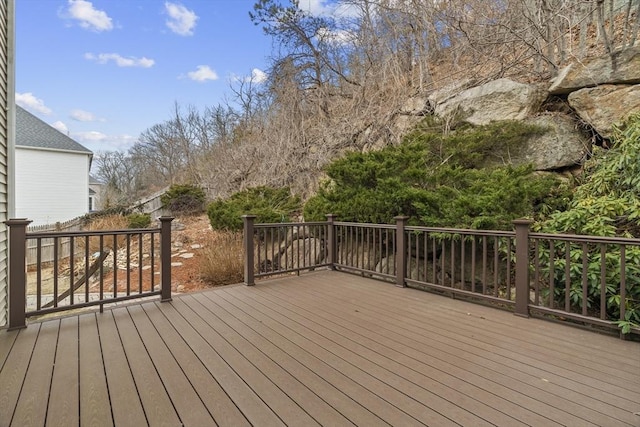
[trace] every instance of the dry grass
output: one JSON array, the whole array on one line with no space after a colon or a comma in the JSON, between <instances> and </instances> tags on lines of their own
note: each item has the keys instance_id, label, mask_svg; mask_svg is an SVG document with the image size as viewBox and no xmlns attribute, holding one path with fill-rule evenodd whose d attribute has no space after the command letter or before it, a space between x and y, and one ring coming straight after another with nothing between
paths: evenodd
<instances>
[{"instance_id":1,"label":"dry grass","mask_svg":"<svg viewBox=\"0 0 640 427\"><path fill-rule=\"evenodd\" d=\"M85 231L91 231L118 230L128 229L128 219L121 215L108 215L110 216L99 217L86 226ZM89 239L89 249L91 253L100 252L100 238L96 236ZM112 249L114 245L114 240L113 236L105 236L103 239L103 250L107 248ZM115 242L117 248L123 247L126 243L126 236L118 236Z\"/></svg>"},{"instance_id":2,"label":"dry grass","mask_svg":"<svg viewBox=\"0 0 640 427\"><path fill-rule=\"evenodd\" d=\"M202 259L200 265L200 273L202 278L207 284L214 285L220 285L240 283L243 279L243 252L242 233L214 231L206 243L202 253Z\"/></svg>"}]
</instances>

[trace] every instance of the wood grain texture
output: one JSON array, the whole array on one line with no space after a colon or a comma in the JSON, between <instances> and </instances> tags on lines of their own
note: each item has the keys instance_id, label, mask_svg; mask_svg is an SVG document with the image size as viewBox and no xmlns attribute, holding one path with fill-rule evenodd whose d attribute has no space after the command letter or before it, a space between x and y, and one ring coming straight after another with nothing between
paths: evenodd
<instances>
[{"instance_id":1,"label":"wood grain texture","mask_svg":"<svg viewBox=\"0 0 640 427\"><path fill-rule=\"evenodd\" d=\"M637 426L640 407L640 344L547 321L517 317L508 312L338 272L323 271L259 282L253 287L233 285L175 297L172 302L131 304L96 313L32 323L24 330L0 333L0 426L10 426L49 425L217 425L222 426L345 425L450 425L547 426L564 425Z\"/></svg>"}]
</instances>

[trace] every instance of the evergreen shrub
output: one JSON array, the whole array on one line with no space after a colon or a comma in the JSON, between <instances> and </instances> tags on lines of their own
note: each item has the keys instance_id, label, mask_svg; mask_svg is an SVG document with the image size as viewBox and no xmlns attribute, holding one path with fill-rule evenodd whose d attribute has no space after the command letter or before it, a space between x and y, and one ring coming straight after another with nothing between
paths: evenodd
<instances>
[{"instance_id":1,"label":"evergreen shrub","mask_svg":"<svg viewBox=\"0 0 640 427\"><path fill-rule=\"evenodd\" d=\"M140 213L132 213L128 215L127 214L128 228L132 229L141 228L148 228L151 224L151 218L150 214Z\"/></svg>"},{"instance_id":2,"label":"evergreen shrub","mask_svg":"<svg viewBox=\"0 0 640 427\"><path fill-rule=\"evenodd\" d=\"M175 214L194 214L203 212L205 204L206 196L204 190L196 185L188 184L173 184L161 197L161 202L163 207Z\"/></svg>"},{"instance_id":3,"label":"evergreen shrub","mask_svg":"<svg viewBox=\"0 0 640 427\"><path fill-rule=\"evenodd\" d=\"M250 188L234 194L228 199L219 199L212 202L208 205L207 212L212 228L219 230L238 231L243 229L242 215L251 214L257 216L256 223L274 223L291 221L293 216L301 210L301 201L299 197L292 195L289 188L274 188L262 186L260 187Z\"/></svg>"},{"instance_id":4,"label":"evergreen shrub","mask_svg":"<svg viewBox=\"0 0 640 427\"><path fill-rule=\"evenodd\" d=\"M329 165L326 171L329 179L322 184L317 194L304 205L305 220L324 220L326 212L335 214L343 221L390 223L395 215L409 215L411 224L418 225L483 229L512 229L511 220L521 217L536 217L560 207L568 201L568 189L555 178L533 174L531 166L490 166L502 151L514 149L533 133L543 132L543 129L518 122L508 121L475 128L468 128L447 136L441 134L422 132L419 128L407 136L403 144L368 153L351 153Z\"/></svg>"}]
</instances>

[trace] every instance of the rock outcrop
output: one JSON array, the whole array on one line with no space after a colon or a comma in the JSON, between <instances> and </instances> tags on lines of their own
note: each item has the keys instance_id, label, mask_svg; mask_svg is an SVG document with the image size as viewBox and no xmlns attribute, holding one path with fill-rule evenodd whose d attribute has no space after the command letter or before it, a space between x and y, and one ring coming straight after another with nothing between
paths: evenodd
<instances>
[{"instance_id":1,"label":"rock outcrop","mask_svg":"<svg viewBox=\"0 0 640 427\"><path fill-rule=\"evenodd\" d=\"M544 134L534 136L530 139L522 150L514 155L511 159L511 164L533 164L536 171L550 171L580 165L590 151L592 142L576 129L576 125L573 119L565 115L551 113L541 115L526 119L525 122L533 124L548 129Z\"/></svg>"},{"instance_id":2,"label":"rock outcrop","mask_svg":"<svg viewBox=\"0 0 640 427\"><path fill-rule=\"evenodd\" d=\"M606 84L597 87L580 89L569 94L568 99L569 105L573 108L583 121L588 123L604 138L611 138L614 124L621 122L629 113L636 111L640 111L640 85L618 85Z\"/></svg>"},{"instance_id":3,"label":"rock outcrop","mask_svg":"<svg viewBox=\"0 0 640 427\"><path fill-rule=\"evenodd\" d=\"M562 69L557 76L553 79L549 88L549 93L553 95L560 95L567 94L588 87L592 87L604 84L636 84L640 83L640 46L629 48L615 54L611 57L607 55L595 58L582 62L575 62Z\"/></svg>"},{"instance_id":4,"label":"rock outcrop","mask_svg":"<svg viewBox=\"0 0 640 427\"><path fill-rule=\"evenodd\" d=\"M504 78L475 87L467 89L436 104L434 110L436 115L444 119L455 117L473 125L485 125L493 121L508 120L522 120L536 113L547 96L547 92L538 86L520 83Z\"/></svg>"}]
</instances>

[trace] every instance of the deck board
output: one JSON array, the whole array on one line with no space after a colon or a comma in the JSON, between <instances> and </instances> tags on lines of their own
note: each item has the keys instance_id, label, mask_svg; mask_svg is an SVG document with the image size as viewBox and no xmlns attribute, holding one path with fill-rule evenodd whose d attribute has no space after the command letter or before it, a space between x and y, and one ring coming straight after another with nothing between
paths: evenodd
<instances>
[{"instance_id":1,"label":"deck board","mask_svg":"<svg viewBox=\"0 0 640 427\"><path fill-rule=\"evenodd\" d=\"M138 395L132 398L139 397L149 425L180 425L180 420L175 410L171 399L165 389L163 383L156 370L133 322L127 309L123 308L113 309L113 316L117 325L123 348L128 361L132 377L135 383Z\"/></svg>"},{"instance_id":2,"label":"deck board","mask_svg":"<svg viewBox=\"0 0 640 427\"><path fill-rule=\"evenodd\" d=\"M197 357L193 350L185 345L182 338L163 314L159 303L147 304L142 306L150 320L157 329L162 331L163 341L171 352L177 363L191 382L195 391L217 424L225 425L244 426L250 425L246 419L201 361Z\"/></svg>"},{"instance_id":3,"label":"deck board","mask_svg":"<svg viewBox=\"0 0 640 427\"><path fill-rule=\"evenodd\" d=\"M60 425L71 426L79 424L79 391L78 334L78 316L61 318L57 346L55 352L55 364L52 377L50 395L48 399L48 403L46 423L51 426Z\"/></svg>"},{"instance_id":4,"label":"deck board","mask_svg":"<svg viewBox=\"0 0 640 427\"><path fill-rule=\"evenodd\" d=\"M51 382L53 372L55 352L50 351L56 347L58 336L59 320L54 320L42 324L23 385L13 418L13 422L18 425L43 425L45 422Z\"/></svg>"},{"instance_id":5,"label":"deck board","mask_svg":"<svg viewBox=\"0 0 640 427\"><path fill-rule=\"evenodd\" d=\"M84 425L108 426L113 424L109 397L102 356L102 349L95 314L87 314L79 316L79 369L80 423Z\"/></svg>"},{"instance_id":6,"label":"deck board","mask_svg":"<svg viewBox=\"0 0 640 427\"><path fill-rule=\"evenodd\" d=\"M129 425L142 426L148 424L129 366L112 312L107 310L103 315L99 316L97 324L103 351L103 358L106 378L109 389L109 396L115 425Z\"/></svg>"},{"instance_id":7,"label":"deck board","mask_svg":"<svg viewBox=\"0 0 640 427\"><path fill-rule=\"evenodd\" d=\"M540 319L524 319L504 311L339 272L323 271L262 281L253 287L230 286L174 297L172 302L162 303L155 300L34 323L19 331L0 331L0 426L32 426L49 425L208 425L231 426L333 425L530 426L640 426L640 393L640 344Z\"/></svg>"},{"instance_id":8,"label":"deck board","mask_svg":"<svg viewBox=\"0 0 640 427\"><path fill-rule=\"evenodd\" d=\"M163 383L168 394L174 398L171 399L182 424L197 426L210 425L213 421L212 417L180 367L143 310L141 306L130 306L128 310L145 347L154 366Z\"/></svg>"},{"instance_id":9,"label":"deck board","mask_svg":"<svg viewBox=\"0 0 640 427\"><path fill-rule=\"evenodd\" d=\"M269 378L270 372L262 372L241 352L228 342L222 334L220 321L192 296L186 296L178 301L176 305L182 308L186 308L183 304L187 305L191 312L183 311L186 316L197 316L208 326L198 328L200 333L223 358L247 383L278 416L286 425L314 425L318 423Z\"/></svg>"},{"instance_id":10,"label":"deck board","mask_svg":"<svg viewBox=\"0 0 640 427\"><path fill-rule=\"evenodd\" d=\"M512 340L511 347L505 347L499 354L488 344L479 343L476 337L482 336L482 332L492 327L485 325L467 337L455 333L440 335L447 328L446 324L455 322L453 317L450 321L438 319L448 314L440 313L430 321L433 326L427 330L414 324L406 325L408 315L396 305L376 306L385 310L385 322L401 328L396 330L390 329L389 334L407 336L409 342L422 342L433 347L433 341L461 350L444 356L444 360L448 362L454 357L470 353L478 357L465 359L465 363L472 362L483 363L487 360L494 360L493 371L487 378L495 378L503 371L541 390L529 388L525 391L527 395L545 402L560 417L557 421L563 423L587 422L594 419L603 419L604 425L611 424L619 413L626 413L625 419L630 420L629 413L638 405L628 398L619 399L607 392L599 394L599 399L607 402L607 408L612 409L610 405L619 404L621 411L614 410L605 416L592 409L601 402L590 397L594 390L577 381L586 381L598 388L600 384L581 374L575 379L561 376L569 374L561 372L559 377L557 369L544 370L547 362L539 361L532 364L528 358L523 358L520 354L511 352L509 348L519 348L519 342L516 338ZM376 311L369 308L371 300L357 306L359 315L366 314L368 309L372 314L370 318L375 321L379 316L375 315ZM632 389L636 385L627 382L631 389L617 388L614 392L634 396ZM583 421L577 420L567 413L567 409L583 417ZM338 315L354 311L343 308L335 308ZM472 311L493 309L477 306L468 306ZM637 368L631 367L630 372L640 372L640 361ZM500 346L503 339L499 336L494 339ZM315 299L319 297L318 290L312 290ZM583 332L571 327L568 332ZM529 374L529 379L522 377L521 372ZM407 331L416 331L416 335L409 335ZM583 394L574 392L574 388L583 391ZM553 325L562 329L567 327L563 325ZM554 387L557 383L564 387ZM532 320L520 319L519 322ZM554 355L547 354L552 360ZM429 351L427 347L420 351ZM625 359L633 360L633 356ZM582 405L574 405L578 401ZM379 323L378 327L385 327Z\"/></svg>"},{"instance_id":11,"label":"deck board","mask_svg":"<svg viewBox=\"0 0 640 427\"><path fill-rule=\"evenodd\" d=\"M381 329L373 324L369 329L353 327L353 319L339 317L341 310L347 309L338 305L333 307L337 312L322 320L324 333L330 335L335 342L341 342L345 345L357 343L356 353L363 355L395 372L399 372L432 393L437 393L464 408L494 424L518 425L520 418L522 423L550 423L549 419L537 415L505 399L511 397L513 391L509 390L501 396L504 400L494 401L495 409L474 398L485 392L495 393L495 384L488 384L478 381L484 388L472 384L464 370L458 369L447 362L426 364L421 360L428 348L424 348L419 352L414 352L415 358L407 355L400 350L409 348L413 339L406 343L399 342L392 333L385 337L379 333ZM308 316L312 312L307 312L306 326L313 329L316 322L320 320ZM335 319L340 319L340 323L335 323Z\"/></svg>"},{"instance_id":12,"label":"deck board","mask_svg":"<svg viewBox=\"0 0 640 427\"><path fill-rule=\"evenodd\" d=\"M218 331L227 341L259 370L267 375L272 382L282 390L290 390L289 397L299 405L310 416L321 425L347 425L352 424L337 411L309 389L298 379L281 366L280 360L270 358L256 346L252 342L250 335L246 329L239 331L233 328L238 326L231 316L225 316L224 309L212 300L201 300L196 301L207 309L211 315L215 317Z\"/></svg>"},{"instance_id":13,"label":"deck board","mask_svg":"<svg viewBox=\"0 0 640 427\"><path fill-rule=\"evenodd\" d=\"M206 325L199 317L194 317L190 323L176 308L181 302L176 300L171 304L162 304L161 309L163 313L171 323L180 333L186 344L196 353L211 375L219 384L249 422L254 425L277 426L283 426L282 422L277 416L266 404L230 366L206 340L203 336L198 333L197 327L206 330ZM186 305L181 308L187 311L187 316L189 310Z\"/></svg>"},{"instance_id":14,"label":"deck board","mask_svg":"<svg viewBox=\"0 0 640 427\"><path fill-rule=\"evenodd\" d=\"M584 419L578 418L566 413L563 407L554 408L555 400L546 393L531 387L525 389L526 395L515 394L513 389L498 386L501 384L508 384L512 381L502 379L503 366L498 363L493 371L474 368L474 372L484 374L483 378L464 370L472 360L458 358L458 355L465 353L465 349L461 352L445 354L432 350L433 345L431 339L437 340L438 336L424 337L424 331L420 331L412 336L405 331L414 327L402 326L403 318L398 319L398 327L405 330L396 330L390 329L385 332L386 324L393 320L386 310L384 320L374 312L368 319L373 322L369 324L369 333L373 331L382 336L386 336L390 339L395 339L397 344L416 348L419 342L424 344L411 354L418 360L426 354L429 362L428 372L433 375L439 370L446 375L456 376L465 380L474 380L481 385L485 393L495 394L502 399L511 400L518 403L523 403L523 407L546 408L542 413L559 423L568 425L585 423L593 417L600 417L598 413L592 411L587 407L575 407L576 412L585 413ZM325 321L342 316L341 325L364 324L362 316L367 316L367 308L359 304L358 308L334 305L333 311ZM523 408L516 412L518 417L525 417L522 421L526 421L527 411ZM357 311L358 316L349 318L345 313ZM551 423L551 420L534 417L538 422ZM547 405L538 404L537 399L547 400ZM565 389L556 397L561 397L571 390ZM321 297L317 291L312 299L316 301ZM397 341L399 336L405 336L406 340ZM499 405L501 401L492 400L492 404ZM491 355L480 355L482 360ZM470 395L479 396L477 392ZM291 299L295 300L296 293ZM540 382L539 376L535 381ZM318 311L311 306L314 312ZM451 341L456 344L455 339Z\"/></svg>"},{"instance_id":15,"label":"deck board","mask_svg":"<svg viewBox=\"0 0 640 427\"><path fill-rule=\"evenodd\" d=\"M35 324L25 329L20 331L19 336L12 347L4 365L0 371L0 426L9 425L13 417L18 400L36 342L38 334L40 328L40 324ZM10 337L14 334L9 332Z\"/></svg>"}]
</instances>

